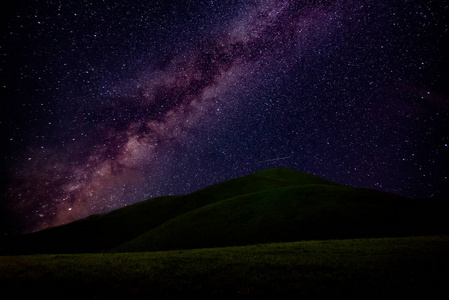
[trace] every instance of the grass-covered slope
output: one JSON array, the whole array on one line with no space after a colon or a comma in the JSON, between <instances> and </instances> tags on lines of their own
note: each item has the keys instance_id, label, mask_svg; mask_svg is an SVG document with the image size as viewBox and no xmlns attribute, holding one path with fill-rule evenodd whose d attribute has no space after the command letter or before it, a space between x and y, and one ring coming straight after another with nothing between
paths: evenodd
<instances>
[{"instance_id":1,"label":"grass-covered slope","mask_svg":"<svg viewBox=\"0 0 449 300\"><path fill-rule=\"evenodd\" d=\"M155 198L104 214L94 216L62 226L20 237L16 241L8 243L11 247L3 253L79 253L109 251L143 251L211 247L311 239L384 236L446 233L448 227L442 212L447 212L447 205L443 202L431 204L424 200L416 201L377 191L353 188L332 182L309 174L286 168L274 168L216 184L186 195Z\"/></svg>"},{"instance_id":2,"label":"grass-covered slope","mask_svg":"<svg viewBox=\"0 0 449 300\"><path fill-rule=\"evenodd\" d=\"M4 253L69 253L100 252L113 248L174 218L185 213L203 206L236 196L257 191L261 191L303 183L318 183L325 182L329 184L336 184L321 178L294 170L278 168L259 172L243 177L233 179L210 186L184 196L171 196L154 198L110 212L106 214L96 215L65 225L22 236L5 242L5 246L0 251Z\"/></svg>"},{"instance_id":3,"label":"grass-covered slope","mask_svg":"<svg viewBox=\"0 0 449 300\"><path fill-rule=\"evenodd\" d=\"M293 241L313 239L396 236L424 233L430 226L435 228L436 224L424 224L415 217L421 213L417 203L408 199L376 191L324 184L307 184L280 188L259 192L251 193L231 198L202 207L179 216L114 249L114 251L126 252L131 251L165 250L244 245L269 242Z\"/></svg>"},{"instance_id":4,"label":"grass-covered slope","mask_svg":"<svg viewBox=\"0 0 449 300\"><path fill-rule=\"evenodd\" d=\"M172 208L177 205L177 196L155 198L103 214L93 215L87 218L70 223L69 224L14 238L11 242L8 252L15 253L70 253L99 252L107 250L147 231L164 222L177 214Z\"/></svg>"}]
</instances>

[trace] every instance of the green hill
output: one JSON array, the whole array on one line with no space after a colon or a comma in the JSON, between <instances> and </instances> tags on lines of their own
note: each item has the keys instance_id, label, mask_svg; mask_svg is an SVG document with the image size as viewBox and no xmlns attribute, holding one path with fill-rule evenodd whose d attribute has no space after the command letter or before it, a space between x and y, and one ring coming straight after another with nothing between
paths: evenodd
<instances>
[{"instance_id":1,"label":"green hill","mask_svg":"<svg viewBox=\"0 0 449 300\"><path fill-rule=\"evenodd\" d=\"M317 239L398 236L420 234L439 226L438 221L429 223L430 218L417 220L422 204L409 199L375 191L331 185L308 184L299 186L284 187L261 192L257 192L235 197L202 207L179 216L116 248L112 251L124 252L185 249L255 244L260 243Z\"/></svg>"},{"instance_id":2,"label":"green hill","mask_svg":"<svg viewBox=\"0 0 449 300\"><path fill-rule=\"evenodd\" d=\"M125 252L196 248L253 244L257 243L336 238L394 236L447 233L449 227L444 214L449 206L444 202L425 200L413 200L373 190L361 189L346 186L295 170L283 168L275 168L266 170L213 185L186 195L154 198L101 215L96 215L62 226L23 236L8 242L9 248L3 251L9 253L79 253L109 251L121 251Z\"/></svg>"},{"instance_id":3,"label":"green hill","mask_svg":"<svg viewBox=\"0 0 449 300\"><path fill-rule=\"evenodd\" d=\"M65 225L18 237L4 243L6 245L0 250L4 253L81 253L105 251L126 242L175 217L200 207L238 195L280 187L288 186L294 184L285 178L295 181L302 180L306 182L332 182L304 173L287 169L278 170L277 174L271 174L269 170L263 171L247 176L233 179L213 185L187 195L181 196L157 197L104 214L96 215ZM289 173L295 175L285 176ZM267 177L262 173L267 172Z\"/></svg>"}]
</instances>

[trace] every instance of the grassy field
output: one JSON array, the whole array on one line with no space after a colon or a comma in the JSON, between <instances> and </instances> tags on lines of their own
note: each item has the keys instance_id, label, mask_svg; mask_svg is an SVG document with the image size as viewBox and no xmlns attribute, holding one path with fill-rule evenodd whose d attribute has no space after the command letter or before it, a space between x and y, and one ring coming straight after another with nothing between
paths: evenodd
<instances>
[{"instance_id":1,"label":"grassy field","mask_svg":"<svg viewBox=\"0 0 449 300\"><path fill-rule=\"evenodd\" d=\"M387 296L400 297L419 296L432 297L442 292L446 295L449 278L449 236L308 241L289 243L265 244L250 246L159 252L135 253L61 254L55 255L0 256L0 298L21 299L40 298L51 299L219 299L246 298L289 299L293 297L300 299L375 298Z\"/></svg>"}]
</instances>

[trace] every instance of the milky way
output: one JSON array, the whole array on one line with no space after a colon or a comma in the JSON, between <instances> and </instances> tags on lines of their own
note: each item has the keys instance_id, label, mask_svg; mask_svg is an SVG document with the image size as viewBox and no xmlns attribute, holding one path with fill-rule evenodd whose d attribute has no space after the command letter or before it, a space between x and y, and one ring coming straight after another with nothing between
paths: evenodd
<instances>
[{"instance_id":1,"label":"milky way","mask_svg":"<svg viewBox=\"0 0 449 300\"><path fill-rule=\"evenodd\" d=\"M6 178L4 205L6 232L27 232L65 223L160 195L186 193L210 184L265 168L281 165L312 173L350 185L379 189L412 197L423 197L441 193L447 183L448 125L447 71L443 68L447 61L448 24L443 16L448 5L434 1L267 1L231 1L184 4L153 1L116 2L107 5L93 2L74 5L38 1L26 9L11 8L11 15L3 34L4 69L9 77L4 80L5 102L12 102L2 124L6 130L4 163ZM23 49L15 54L14 47Z\"/></svg>"}]
</instances>

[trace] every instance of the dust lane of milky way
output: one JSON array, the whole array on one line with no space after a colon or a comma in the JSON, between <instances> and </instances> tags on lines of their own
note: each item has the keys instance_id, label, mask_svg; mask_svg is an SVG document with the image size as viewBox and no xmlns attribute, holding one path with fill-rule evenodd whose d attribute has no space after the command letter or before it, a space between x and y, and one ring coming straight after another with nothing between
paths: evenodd
<instances>
[{"instance_id":1,"label":"dust lane of milky way","mask_svg":"<svg viewBox=\"0 0 449 300\"><path fill-rule=\"evenodd\" d=\"M253 2L239 10L235 17L219 28L215 28L209 36L197 37L196 43L184 46L180 44L174 53L156 59L152 65L131 77L123 78L115 84L116 93L105 96L106 100L91 107L81 107L77 113L90 116L82 123L67 129L68 136L88 131L90 138L82 141L72 138L61 147L46 147L21 154L22 161L13 175L8 191L12 210L22 217L24 231L31 231L62 224L93 214L111 210L159 194L158 187L164 184L160 182L172 180L171 164L180 151L186 151L189 141L194 139L195 133L209 130L222 122L219 111L231 111L242 105L239 95L255 91L267 75L274 72L286 72L302 63L310 54L320 50L324 41L338 42L342 35L357 31L358 24L364 17L371 1L313 1L268 0ZM279 156L286 161L294 156L291 152L265 159L256 159L255 162L276 162Z\"/></svg>"}]
</instances>

